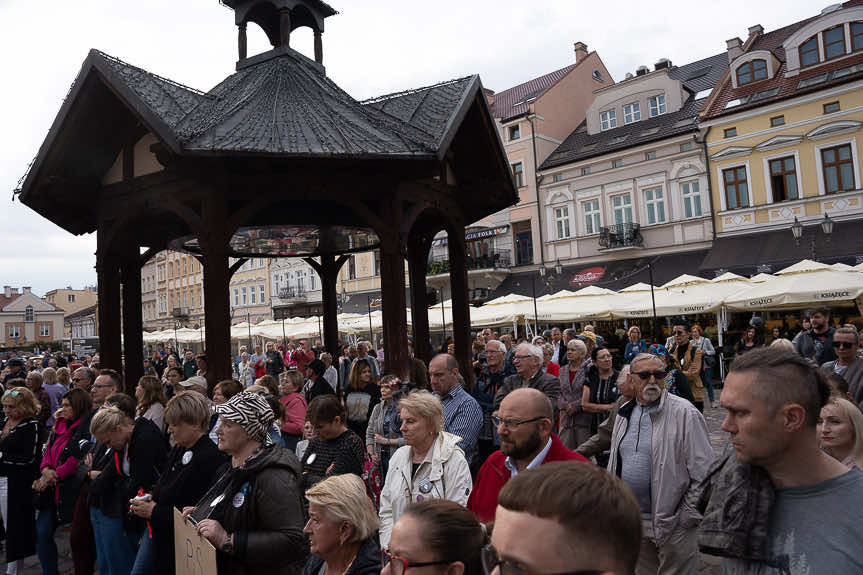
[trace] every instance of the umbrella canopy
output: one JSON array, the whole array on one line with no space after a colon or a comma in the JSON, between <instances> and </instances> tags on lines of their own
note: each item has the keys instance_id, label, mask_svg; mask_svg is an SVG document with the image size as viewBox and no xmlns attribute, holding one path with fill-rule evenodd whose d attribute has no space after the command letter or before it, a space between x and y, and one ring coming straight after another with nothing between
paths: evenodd
<instances>
[{"instance_id":1,"label":"umbrella canopy","mask_svg":"<svg viewBox=\"0 0 863 575\"><path fill-rule=\"evenodd\" d=\"M727 297L725 303L729 309L746 310L797 308L819 305L852 305L855 299L863 294L863 277L854 272L837 271L829 266L806 260L779 272L772 279L740 291Z\"/></svg>"},{"instance_id":2,"label":"umbrella canopy","mask_svg":"<svg viewBox=\"0 0 863 575\"><path fill-rule=\"evenodd\" d=\"M537 305L537 318L541 321L573 322L589 319L607 319L611 318L610 309L613 301L617 296L616 292L598 287L590 286L575 292L539 301ZM528 319L532 318L532 311L527 315ZM559 292L553 296L558 296Z\"/></svg>"},{"instance_id":3,"label":"umbrella canopy","mask_svg":"<svg viewBox=\"0 0 863 575\"><path fill-rule=\"evenodd\" d=\"M772 280L775 276L765 273L760 273L750 277L750 281L757 283L761 283Z\"/></svg>"}]
</instances>

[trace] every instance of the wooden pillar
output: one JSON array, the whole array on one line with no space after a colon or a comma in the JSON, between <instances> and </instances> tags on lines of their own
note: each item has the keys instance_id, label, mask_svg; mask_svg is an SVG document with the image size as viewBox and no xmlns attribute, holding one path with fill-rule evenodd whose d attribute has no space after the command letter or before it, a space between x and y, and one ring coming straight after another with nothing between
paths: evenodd
<instances>
[{"instance_id":1,"label":"wooden pillar","mask_svg":"<svg viewBox=\"0 0 863 575\"><path fill-rule=\"evenodd\" d=\"M338 331L338 304L336 287L337 277L340 269L349 256L343 255L336 259L334 255L322 255L319 262L311 258L305 258L306 262L315 269L320 279L322 291L323 321L323 343L325 348L333 357L335 363L340 355Z\"/></svg>"},{"instance_id":2,"label":"wooden pillar","mask_svg":"<svg viewBox=\"0 0 863 575\"><path fill-rule=\"evenodd\" d=\"M447 227L448 241L448 254L450 266L450 284L452 300L453 336L456 357L459 363L461 374L469 385L473 385L474 373L472 365L470 313L468 299L468 276L466 260L465 227L460 224L453 224Z\"/></svg>"},{"instance_id":3,"label":"wooden pillar","mask_svg":"<svg viewBox=\"0 0 863 575\"><path fill-rule=\"evenodd\" d=\"M322 45L322 32L316 29L314 32L314 57L316 62L320 64L324 63L323 62Z\"/></svg>"},{"instance_id":4,"label":"wooden pillar","mask_svg":"<svg viewBox=\"0 0 863 575\"><path fill-rule=\"evenodd\" d=\"M97 237L97 259L98 307L99 336L100 344L99 354L101 367L114 369L122 373L121 328L121 307L120 278L119 261L115 255L108 252L108 247L102 239L104 233L100 227Z\"/></svg>"},{"instance_id":5,"label":"wooden pillar","mask_svg":"<svg viewBox=\"0 0 863 575\"><path fill-rule=\"evenodd\" d=\"M291 22L290 9L284 8L279 11L280 19L280 46L289 47L291 28Z\"/></svg>"},{"instance_id":6,"label":"wooden pillar","mask_svg":"<svg viewBox=\"0 0 863 575\"><path fill-rule=\"evenodd\" d=\"M404 256L398 245L393 245L382 238L381 251L381 281L383 332L385 356L385 372L407 380L409 374L410 362L408 352L407 329L405 270Z\"/></svg>"},{"instance_id":7,"label":"wooden pillar","mask_svg":"<svg viewBox=\"0 0 863 575\"><path fill-rule=\"evenodd\" d=\"M143 374L143 343L141 289L141 267L137 250L137 246L132 245L126 252L120 264L120 275L122 287L123 344L124 356L124 380L125 392L133 396L138 381Z\"/></svg>"},{"instance_id":8,"label":"wooden pillar","mask_svg":"<svg viewBox=\"0 0 863 575\"><path fill-rule=\"evenodd\" d=\"M247 57L247 27L246 23L242 23L238 25L238 52L239 60L245 60Z\"/></svg>"},{"instance_id":9,"label":"wooden pillar","mask_svg":"<svg viewBox=\"0 0 863 575\"><path fill-rule=\"evenodd\" d=\"M411 308L412 327L414 343L413 347L414 355L428 364L431 350L428 315L427 286L426 282L429 252L431 245L432 234L422 232L413 234L408 241L408 264L410 284Z\"/></svg>"},{"instance_id":10,"label":"wooden pillar","mask_svg":"<svg viewBox=\"0 0 863 575\"><path fill-rule=\"evenodd\" d=\"M199 238L202 250L205 324L205 343L208 362L207 380L210 392L219 380L232 378L231 364L229 286L231 274L228 261L229 246L229 232L227 228L228 214L226 201L217 192L203 201L202 219L206 226L203 236Z\"/></svg>"}]
</instances>

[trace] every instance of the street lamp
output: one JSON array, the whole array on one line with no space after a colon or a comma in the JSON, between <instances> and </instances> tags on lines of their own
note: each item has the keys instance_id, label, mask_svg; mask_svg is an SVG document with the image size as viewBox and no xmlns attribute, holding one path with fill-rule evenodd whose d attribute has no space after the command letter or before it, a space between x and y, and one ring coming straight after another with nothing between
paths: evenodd
<instances>
[{"instance_id":1,"label":"street lamp","mask_svg":"<svg viewBox=\"0 0 863 575\"><path fill-rule=\"evenodd\" d=\"M826 242L830 243L834 225L834 221L830 219L829 215L826 211L824 217L820 225L822 233L825 235ZM799 247L804 234L804 227L799 221L796 216L791 227L791 230L797 247ZM813 230L810 239L810 259L816 261L816 240L817 230Z\"/></svg>"}]
</instances>

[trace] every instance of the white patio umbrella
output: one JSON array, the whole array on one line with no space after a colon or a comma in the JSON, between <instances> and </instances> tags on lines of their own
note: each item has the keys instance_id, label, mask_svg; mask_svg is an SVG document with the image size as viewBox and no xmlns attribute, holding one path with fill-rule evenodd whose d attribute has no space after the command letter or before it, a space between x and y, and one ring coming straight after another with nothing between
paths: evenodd
<instances>
[{"instance_id":1,"label":"white patio umbrella","mask_svg":"<svg viewBox=\"0 0 863 575\"><path fill-rule=\"evenodd\" d=\"M570 292L566 295L553 294L542 298L538 298L537 311L538 318L545 322L571 322L592 319L607 319L611 317L610 311L613 299L618 295L613 291L593 286L589 286L574 292Z\"/></svg>"},{"instance_id":2,"label":"white patio umbrella","mask_svg":"<svg viewBox=\"0 0 863 575\"><path fill-rule=\"evenodd\" d=\"M777 273L772 279L745 289L726 298L725 304L729 309L740 310L753 310L798 308L816 305L852 305L855 299L863 295L863 278L859 273L835 270L829 266L808 260L804 260Z\"/></svg>"}]
</instances>

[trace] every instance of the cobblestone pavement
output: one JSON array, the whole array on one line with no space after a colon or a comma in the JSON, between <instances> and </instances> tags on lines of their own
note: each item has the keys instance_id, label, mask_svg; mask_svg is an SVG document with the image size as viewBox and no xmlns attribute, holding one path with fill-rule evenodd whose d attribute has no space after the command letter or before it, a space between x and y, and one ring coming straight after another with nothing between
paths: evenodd
<instances>
[{"instance_id":1,"label":"cobblestone pavement","mask_svg":"<svg viewBox=\"0 0 863 575\"><path fill-rule=\"evenodd\" d=\"M705 407L705 418L707 422L712 444L717 453L723 448L727 441L727 434L721 431L720 427L726 412L718 407L718 391L717 393L717 401L714 408ZM59 554L59 574L64 575L73 573L69 542L69 534L68 529L60 528L57 532L56 537ZM699 575L721 575L720 559L712 556L702 555L701 565L698 572ZM25 567L21 575L41 575L41 569L36 555L25 559ZM2 572L5 573L5 553L1 557L4 565Z\"/></svg>"}]
</instances>

